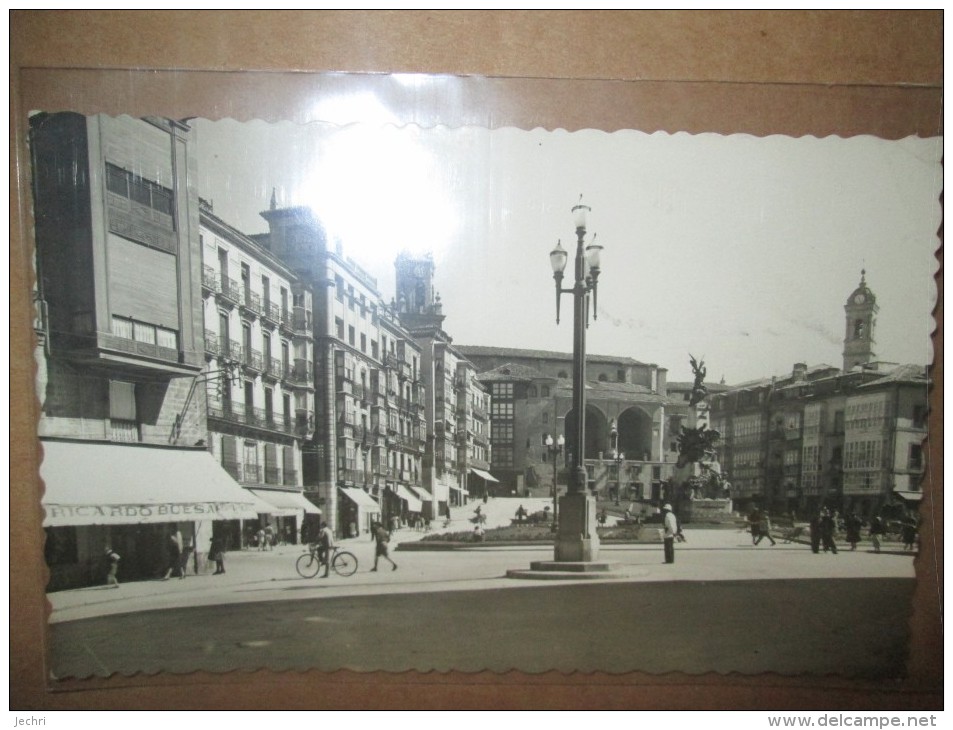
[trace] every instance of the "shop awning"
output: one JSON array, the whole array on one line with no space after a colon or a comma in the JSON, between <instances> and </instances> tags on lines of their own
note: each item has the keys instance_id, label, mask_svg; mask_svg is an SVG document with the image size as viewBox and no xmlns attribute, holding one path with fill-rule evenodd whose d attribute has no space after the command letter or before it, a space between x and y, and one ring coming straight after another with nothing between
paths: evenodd
<instances>
[{"instance_id":1,"label":"shop awning","mask_svg":"<svg viewBox=\"0 0 953 730\"><path fill-rule=\"evenodd\" d=\"M266 513L281 517L291 517L300 516L301 511L310 514L321 514L321 510L314 505L299 492L295 492L272 490L249 490L271 508Z\"/></svg>"},{"instance_id":2,"label":"shop awning","mask_svg":"<svg viewBox=\"0 0 953 730\"><path fill-rule=\"evenodd\" d=\"M922 501L923 493L919 491L894 490L893 494L907 501L915 501L917 502Z\"/></svg>"},{"instance_id":3,"label":"shop awning","mask_svg":"<svg viewBox=\"0 0 953 730\"><path fill-rule=\"evenodd\" d=\"M488 472L478 469L471 467L470 471L486 481L499 482L499 480L494 477Z\"/></svg>"},{"instance_id":4,"label":"shop awning","mask_svg":"<svg viewBox=\"0 0 953 730\"><path fill-rule=\"evenodd\" d=\"M433 498L431 494L428 490L421 487L414 485L412 485L408 488L423 501L433 501Z\"/></svg>"},{"instance_id":5,"label":"shop awning","mask_svg":"<svg viewBox=\"0 0 953 730\"><path fill-rule=\"evenodd\" d=\"M360 508L369 513L381 513L380 505L368 494L363 489L351 487L339 487L339 490L349 499Z\"/></svg>"},{"instance_id":6,"label":"shop awning","mask_svg":"<svg viewBox=\"0 0 953 730\"><path fill-rule=\"evenodd\" d=\"M403 500L407 502L408 511L413 512L422 512L422 502L405 487L397 484L393 489L398 496Z\"/></svg>"},{"instance_id":7,"label":"shop awning","mask_svg":"<svg viewBox=\"0 0 953 730\"><path fill-rule=\"evenodd\" d=\"M265 504L238 484L214 459L207 450L117 444L49 441L42 440L43 457L39 473L46 487L41 501L45 510L44 527L154 523L197 520L256 519Z\"/></svg>"}]
</instances>

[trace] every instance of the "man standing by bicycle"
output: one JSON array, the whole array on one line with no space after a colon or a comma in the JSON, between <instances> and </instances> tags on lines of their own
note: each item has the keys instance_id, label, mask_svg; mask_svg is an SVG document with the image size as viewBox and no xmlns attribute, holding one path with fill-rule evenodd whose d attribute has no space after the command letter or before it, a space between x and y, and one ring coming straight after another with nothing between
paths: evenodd
<instances>
[{"instance_id":1,"label":"man standing by bicycle","mask_svg":"<svg viewBox=\"0 0 953 730\"><path fill-rule=\"evenodd\" d=\"M325 571L321 577L328 577L330 568L330 555L335 546L333 534L326 521L322 521L317 538L318 554L319 563L324 565Z\"/></svg>"}]
</instances>

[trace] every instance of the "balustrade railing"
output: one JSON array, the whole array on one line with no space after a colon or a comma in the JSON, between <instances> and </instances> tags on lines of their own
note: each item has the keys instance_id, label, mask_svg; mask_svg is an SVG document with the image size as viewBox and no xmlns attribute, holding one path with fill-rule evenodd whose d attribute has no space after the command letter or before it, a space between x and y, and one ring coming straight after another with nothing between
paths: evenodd
<instances>
[{"instance_id":1,"label":"balustrade railing","mask_svg":"<svg viewBox=\"0 0 953 730\"><path fill-rule=\"evenodd\" d=\"M214 292L219 292L220 288L220 284L219 275L212 266L205 265L203 266L202 281L202 286Z\"/></svg>"}]
</instances>

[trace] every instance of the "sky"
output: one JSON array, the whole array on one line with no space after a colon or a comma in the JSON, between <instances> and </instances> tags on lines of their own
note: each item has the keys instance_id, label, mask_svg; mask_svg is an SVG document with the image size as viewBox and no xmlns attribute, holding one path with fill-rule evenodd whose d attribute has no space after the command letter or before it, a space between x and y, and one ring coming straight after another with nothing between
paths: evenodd
<instances>
[{"instance_id":1,"label":"sky","mask_svg":"<svg viewBox=\"0 0 953 730\"><path fill-rule=\"evenodd\" d=\"M594 233L603 247L597 317L587 331L588 353L629 357L668 368L668 381L691 381L689 354L705 360L710 381L733 383L790 372L794 363L841 365L845 305L863 270L880 307L875 333L877 359L926 365L932 361L931 332L942 179L940 138L887 141L871 137L829 138L701 134L464 128L397 126L381 114L367 113L368 122L344 125L195 120L200 195L212 201L216 215L249 235L268 230L261 216L275 190L278 206L310 205L346 254L375 276L385 301L394 295L394 261L400 251L434 254L436 288L443 302L444 328L457 344L572 351L572 301L563 294L561 325L555 321L555 288L548 256L558 239L572 253L577 245L571 209L580 199L591 208L587 244Z\"/></svg>"}]
</instances>

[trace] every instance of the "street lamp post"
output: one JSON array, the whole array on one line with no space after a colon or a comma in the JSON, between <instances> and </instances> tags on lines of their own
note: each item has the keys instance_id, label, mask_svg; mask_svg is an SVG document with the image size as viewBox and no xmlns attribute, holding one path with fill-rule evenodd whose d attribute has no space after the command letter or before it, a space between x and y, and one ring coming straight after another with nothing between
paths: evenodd
<instances>
[{"instance_id":1,"label":"street lamp post","mask_svg":"<svg viewBox=\"0 0 953 730\"><path fill-rule=\"evenodd\" d=\"M621 495L622 480L621 477L622 474L621 469L625 459L624 453L620 452L618 448L618 431L615 419L610 422L610 432L613 443L613 456L616 466L616 483L615 504L619 506Z\"/></svg>"},{"instance_id":2,"label":"street lamp post","mask_svg":"<svg viewBox=\"0 0 953 730\"><path fill-rule=\"evenodd\" d=\"M557 477L558 467L558 458L563 452L565 441L565 437L561 434L554 440L551 434L545 434L544 443L546 447L553 465L553 484L552 488L553 508L553 518L552 531L555 532L558 524L558 481Z\"/></svg>"},{"instance_id":3,"label":"street lamp post","mask_svg":"<svg viewBox=\"0 0 953 730\"><path fill-rule=\"evenodd\" d=\"M593 300L593 320L597 319L597 285L600 272L600 255L602 246L595 243L595 235L586 246L587 216L591 208L580 203L571 209L575 219L576 245L573 287L564 289L562 283L569 256L559 241L550 255L556 290L556 319L559 324L561 294L571 293L574 301L573 384L573 410L576 422L576 428L572 445L572 468L567 492L563 501L555 548L555 561L592 561L597 557L599 544L596 528L595 502L587 492L588 476L584 465L586 400L585 385L586 330L588 323L590 293Z\"/></svg>"}]
</instances>

